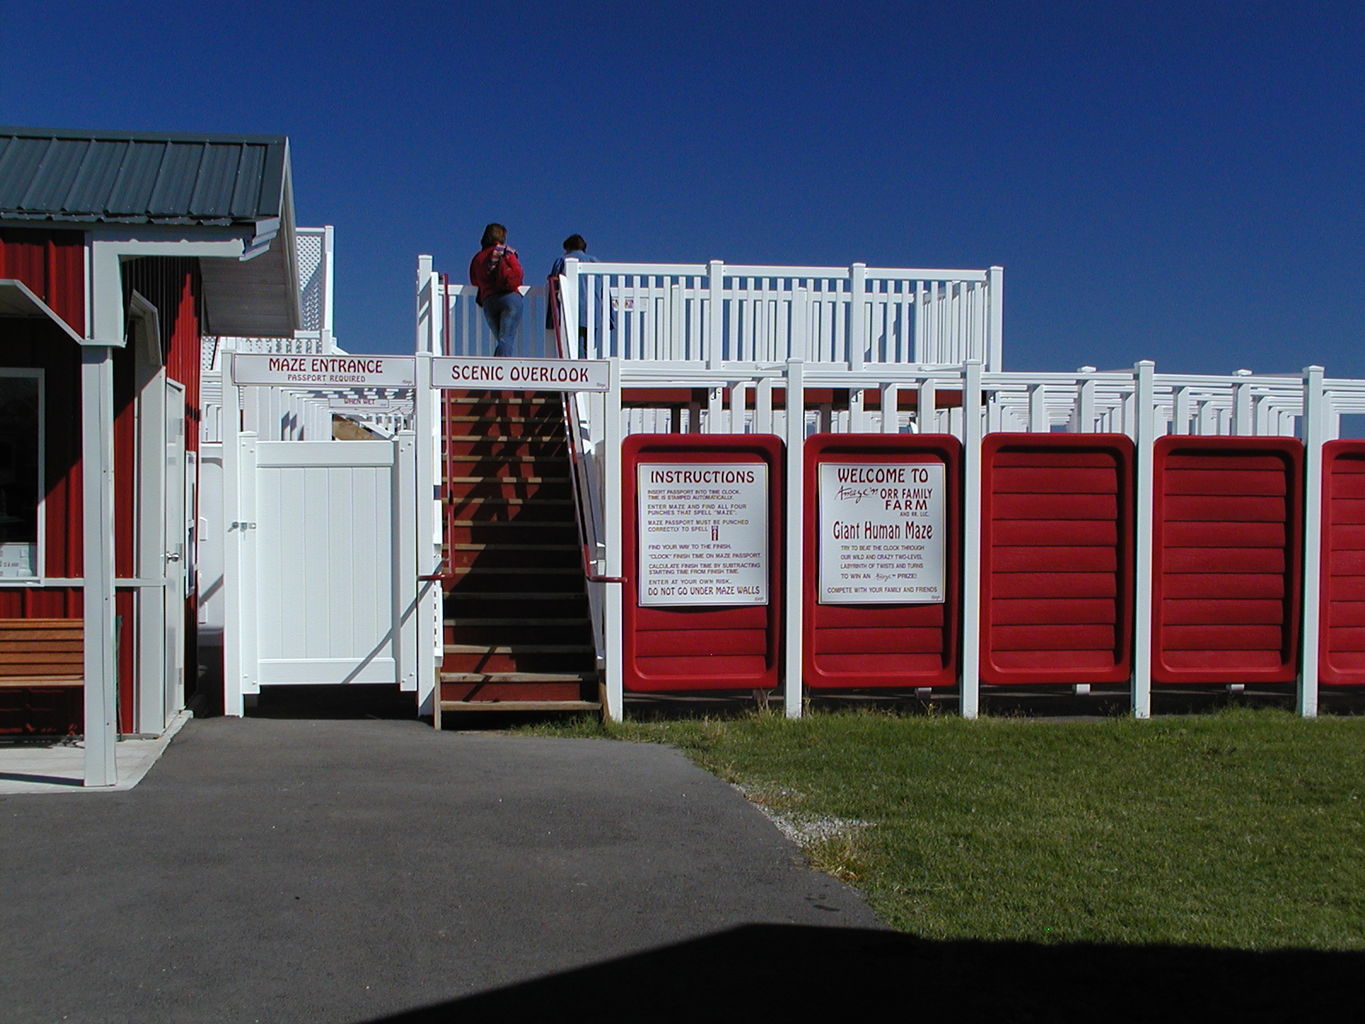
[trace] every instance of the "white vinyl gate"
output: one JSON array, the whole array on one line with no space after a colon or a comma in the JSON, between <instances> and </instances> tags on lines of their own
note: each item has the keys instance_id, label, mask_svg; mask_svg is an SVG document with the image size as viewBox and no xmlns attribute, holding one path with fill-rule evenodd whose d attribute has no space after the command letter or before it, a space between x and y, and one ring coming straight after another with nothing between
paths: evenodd
<instances>
[{"instance_id":1,"label":"white vinyl gate","mask_svg":"<svg viewBox=\"0 0 1365 1024\"><path fill-rule=\"evenodd\" d=\"M238 435L235 472L228 473L226 561L225 712L242 714L242 698L272 684L398 684L402 690L418 690L418 575L415 437L406 431L390 441L264 441L249 433Z\"/></svg>"}]
</instances>

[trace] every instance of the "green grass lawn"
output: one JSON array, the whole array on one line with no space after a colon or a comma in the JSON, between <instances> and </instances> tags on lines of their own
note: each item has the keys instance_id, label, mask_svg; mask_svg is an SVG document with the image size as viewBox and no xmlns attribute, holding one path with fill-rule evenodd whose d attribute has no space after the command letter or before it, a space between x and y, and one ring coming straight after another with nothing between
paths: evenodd
<instances>
[{"instance_id":1,"label":"green grass lawn","mask_svg":"<svg viewBox=\"0 0 1365 1024\"><path fill-rule=\"evenodd\" d=\"M1288 948L1365 951L1365 719L1302 719L1275 711L1234 711L1214 715L1074 722L1003 718L909 717L863 713L816 714L794 722L769 713L724 720L684 720L607 726L604 733L624 739L676 744L700 765L742 786L754 801L797 823L835 822L837 833L806 844L812 862L859 887L882 919L901 930L930 939L1020 940L1047 943L1179 944L1257 950ZM604 727L584 722L576 733L602 735Z\"/></svg>"}]
</instances>

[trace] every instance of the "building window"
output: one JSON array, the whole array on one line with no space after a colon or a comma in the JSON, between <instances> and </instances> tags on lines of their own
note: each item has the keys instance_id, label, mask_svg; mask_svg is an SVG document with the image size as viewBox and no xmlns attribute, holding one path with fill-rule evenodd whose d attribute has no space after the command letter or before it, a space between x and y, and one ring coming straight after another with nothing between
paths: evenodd
<instances>
[{"instance_id":1,"label":"building window","mask_svg":"<svg viewBox=\"0 0 1365 1024\"><path fill-rule=\"evenodd\" d=\"M40 575L40 547L42 514L42 370L0 369L0 578L32 578Z\"/></svg>"}]
</instances>

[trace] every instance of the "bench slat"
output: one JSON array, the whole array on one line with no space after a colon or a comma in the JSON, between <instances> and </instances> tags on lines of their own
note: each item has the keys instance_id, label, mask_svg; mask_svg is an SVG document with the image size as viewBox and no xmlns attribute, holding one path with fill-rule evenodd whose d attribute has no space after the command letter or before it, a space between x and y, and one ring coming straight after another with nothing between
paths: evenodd
<instances>
[{"instance_id":1,"label":"bench slat","mask_svg":"<svg viewBox=\"0 0 1365 1024\"><path fill-rule=\"evenodd\" d=\"M0 619L0 689L83 686L83 620L76 618L35 618L31 619Z\"/></svg>"}]
</instances>

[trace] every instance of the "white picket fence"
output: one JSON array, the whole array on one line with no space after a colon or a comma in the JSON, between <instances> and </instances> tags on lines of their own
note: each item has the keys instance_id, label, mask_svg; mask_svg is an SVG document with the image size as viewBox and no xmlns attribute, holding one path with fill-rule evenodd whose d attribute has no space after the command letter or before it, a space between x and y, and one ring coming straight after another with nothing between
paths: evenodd
<instances>
[{"instance_id":1,"label":"white picket fence","mask_svg":"<svg viewBox=\"0 0 1365 1024\"><path fill-rule=\"evenodd\" d=\"M990 370L1001 369L1003 270L877 269L858 264L843 268L731 266L717 260L702 265L586 262L570 259L560 282L565 322L585 325L587 358L618 357L629 361L715 366L729 362L776 362L794 358L859 367L865 364L942 365L977 359ZM456 355L489 355L493 348L491 334L474 300L475 288L434 275L429 257L419 258L419 322L424 325L417 350ZM558 353L552 336L546 334L546 286L524 286L525 309L512 354L531 357L553 357Z\"/></svg>"}]
</instances>

